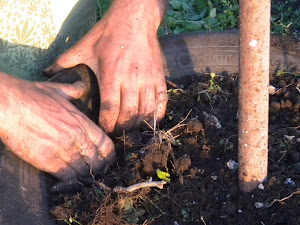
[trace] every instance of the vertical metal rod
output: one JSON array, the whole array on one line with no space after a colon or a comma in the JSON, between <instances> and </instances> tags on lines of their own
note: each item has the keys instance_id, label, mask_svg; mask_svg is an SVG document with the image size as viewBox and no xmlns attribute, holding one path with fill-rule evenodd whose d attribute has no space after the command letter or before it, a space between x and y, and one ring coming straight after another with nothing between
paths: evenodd
<instances>
[{"instance_id":1,"label":"vertical metal rod","mask_svg":"<svg viewBox=\"0 0 300 225\"><path fill-rule=\"evenodd\" d=\"M269 95L268 91L269 79L269 63L270 41L270 16L271 0L240 0L240 70L239 93L239 186L241 191L246 192L252 191L260 183L266 178L267 174L268 152L268 123Z\"/></svg>"}]
</instances>

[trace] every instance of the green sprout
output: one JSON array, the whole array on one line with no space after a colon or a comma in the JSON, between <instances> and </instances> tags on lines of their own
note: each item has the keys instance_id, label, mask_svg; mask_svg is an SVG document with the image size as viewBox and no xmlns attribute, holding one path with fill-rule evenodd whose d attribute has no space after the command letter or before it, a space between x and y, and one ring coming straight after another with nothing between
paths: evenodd
<instances>
[{"instance_id":1,"label":"green sprout","mask_svg":"<svg viewBox=\"0 0 300 225\"><path fill-rule=\"evenodd\" d=\"M215 79L216 75L215 73L210 73L210 78L211 76L210 83L210 87L208 88L208 92L213 93L215 93L222 90L220 86L216 84L216 83Z\"/></svg>"},{"instance_id":2,"label":"green sprout","mask_svg":"<svg viewBox=\"0 0 300 225\"><path fill-rule=\"evenodd\" d=\"M234 148L234 144L228 140L230 139L228 138L229 139L223 138L221 140L220 138L219 144L224 147L224 152L226 152L228 150L232 150Z\"/></svg>"},{"instance_id":3,"label":"green sprout","mask_svg":"<svg viewBox=\"0 0 300 225\"><path fill-rule=\"evenodd\" d=\"M280 70L278 70L276 74L276 76L280 78L281 79L286 75L292 75L296 77L298 77L299 76L300 78L300 72L287 72Z\"/></svg>"},{"instance_id":4,"label":"green sprout","mask_svg":"<svg viewBox=\"0 0 300 225\"><path fill-rule=\"evenodd\" d=\"M171 179L170 178L170 174L166 172L164 172L159 169L156 170L157 176L157 177L170 183Z\"/></svg>"},{"instance_id":5,"label":"green sprout","mask_svg":"<svg viewBox=\"0 0 300 225\"><path fill-rule=\"evenodd\" d=\"M67 221L67 219L66 219L63 221L69 225L75 224L82 225L80 222L75 219L75 217L70 216Z\"/></svg>"}]
</instances>

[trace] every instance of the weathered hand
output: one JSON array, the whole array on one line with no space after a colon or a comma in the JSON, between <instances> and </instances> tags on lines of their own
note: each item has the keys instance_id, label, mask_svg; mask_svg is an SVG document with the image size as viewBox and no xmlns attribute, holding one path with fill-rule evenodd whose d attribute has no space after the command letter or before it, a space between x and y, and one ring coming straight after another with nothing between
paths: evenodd
<instances>
[{"instance_id":1,"label":"weathered hand","mask_svg":"<svg viewBox=\"0 0 300 225\"><path fill-rule=\"evenodd\" d=\"M85 64L89 66L96 75L99 84L101 100L99 120L100 126L108 133L116 131L128 130L138 126L144 119L152 124L155 117L158 121L162 119L165 113L167 101L167 96L165 80L163 72L162 57L156 33L161 15L159 9L153 10L159 7L157 1L132 1L127 2L121 1L116 1L104 18L97 23L88 34L83 37L77 44L61 55L53 65L46 70L46 74L51 75L55 74L64 69L72 67L78 64ZM152 7L153 12L157 13L150 14L146 11Z\"/></svg>"},{"instance_id":2,"label":"weathered hand","mask_svg":"<svg viewBox=\"0 0 300 225\"><path fill-rule=\"evenodd\" d=\"M56 177L63 180L72 179L76 179L76 175L85 176L90 174L88 173L101 169L114 160L115 154L114 145L110 138L95 124L73 106L68 100L72 98L79 98L84 93L86 88L82 82L77 82L73 84L65 84L29 82L6 76L2 81L0 93L2 97L0 104L1 109L0 114L1 118L0 135L2 141L8 148L21 158L36 167L52 174Z\"/></svg>"}]
</instances>

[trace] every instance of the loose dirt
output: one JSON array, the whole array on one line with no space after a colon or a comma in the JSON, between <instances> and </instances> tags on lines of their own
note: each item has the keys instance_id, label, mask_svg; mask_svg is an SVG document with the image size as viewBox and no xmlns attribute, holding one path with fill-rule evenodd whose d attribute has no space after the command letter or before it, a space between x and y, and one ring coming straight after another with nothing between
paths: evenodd
<instances>
[{"instance_id":1,"label":"loose dirt","mask_svg":"<svg viewBox=\"0 0 300 225\"><path fill-rule=\"evenodd\" d=\"M96 176L96 180L112 188L118 185L125 187L151 179L155 181L161 180L156 175L156 169L169 173L171 179L162 189L154 188L146 188L125 194L119 194L103 190L96 181L92 184L84 183L71 184L72 189L53 189L51 213L59 224L164 224L210 224L214 225L227 224L253 224L300 225L299 211L300 207L300 85L300 74L294 71L276 76L270 76L270 83L274 88L270 98L269 131L269 160L267 180L251 193L240 193L238 186L237 160L238 124L237 112L238 108L238 75L225 73L217 75L212 83L210 74L204 74L182 78L168 83L169 102L166 116L155 131L148 126L122 135L114 140L119 160L107 175Z\"/></svg>"}]
</instances>

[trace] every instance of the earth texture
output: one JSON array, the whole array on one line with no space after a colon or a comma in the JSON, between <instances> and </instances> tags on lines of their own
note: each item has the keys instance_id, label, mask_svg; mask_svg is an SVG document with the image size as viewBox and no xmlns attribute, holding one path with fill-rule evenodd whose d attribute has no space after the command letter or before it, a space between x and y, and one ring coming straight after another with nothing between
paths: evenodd
<instances>
[{"instance_id":1,"label":"earth texture","mask_svg":"<svg viewBox=\"0 0 300 225\"><path fill-rule=\"evenodd\" d=\"M270 75L269 143L268 150L268 178L254 190L248 193L240 192L238 184L238 75L224 73L213 76L209 73L190 76L167 82L169 99L167 112L165 117L155 129L146 124L143 128L126 133L114 139L118 157L117 162L106 175L97 175L94 180L84 180L75 184L71 184L70 188L60 188L58 184L52 188L52 204L51 213L59 224L177 224L253 224L300 225L300 219L300 101L300 74L296 69L289 72L274 74ZM162 177L166 181L162 189L155 187L149 187L126 193L115 192L113 188L117 186L125 187L147 181L162 181L157 175L157 169L167 173L170 177Z\"/></svg>"}]
</instances>

